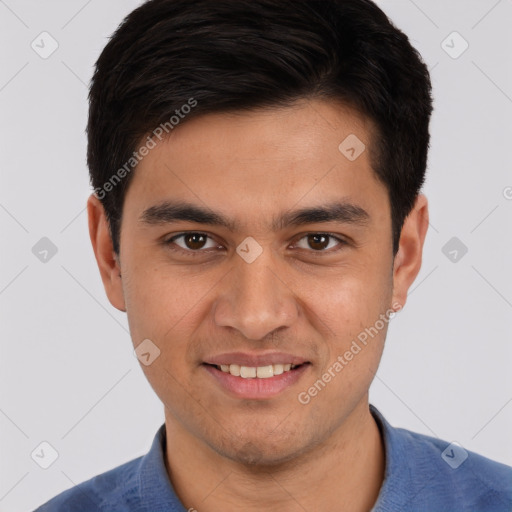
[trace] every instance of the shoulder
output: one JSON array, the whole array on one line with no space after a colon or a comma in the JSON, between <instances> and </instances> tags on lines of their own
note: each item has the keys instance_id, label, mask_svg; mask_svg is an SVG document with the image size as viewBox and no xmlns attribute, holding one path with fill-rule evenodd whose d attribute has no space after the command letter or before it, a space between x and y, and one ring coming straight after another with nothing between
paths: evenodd
<instances>
[{"instance_id":1,"label":"shoulder","mask_svg":"<svg viewBox=\"0 0 512 512\"><path fill-rule=\"evenodd\" d=\"M500 500L509 506L508 510L512 510L512 467L499 463L472 451L467 450L455 443L450 443L443 440L402 429L395 429L398 435L402 437L411 454L416 457L421 468L429 469L432 476L432 486L449 491L451 495L459 495L461 499L470 500L476 507L492 501L499 505Z\"/></svg>"},{"instance_id":2,"label":"shoulder","mask_svg":"<svg viewBox=\"0 0 512 512\"><path fill-rule=\"evenodd\" d=\"M432 512L449 511L512 512L512 467L497 462L471 451L465 449L460 445L400 428L393 428L374 407L371 408L383 435L386 453L386 471L379 504L386 505L375 510L387 510L387 504L400 502L407 509Z\"/></svg>"},{"instance_id":3,"label":"shoulder","mask_svg":"<svg viewBox=\"0 0 512 512\"><path fill-rule=\"evenodd\" d=\"M111 510L110 503L116 502L116 511L121 512L128 511L131 500L136 499L136 490L138 485L137 478L142 457L139 457L92 478L59 494L38 508L34 512L100 512Z\"/></svg>"},{"instance_id":4,"label":"shoulder","mask_svg":"<svg viewBox=\"0 0 512 512\"><path fill-rule=\"evenodd\" d=\"M182 509L169 479L165 465L166 432L165 423L160 426L154 437L150 450L143 456L134 459L108 471L92 478L62 493L38 508L35 512L113 512L127 512L135 510L142 512L161 512Z\"/></svg>"}]
</instances>

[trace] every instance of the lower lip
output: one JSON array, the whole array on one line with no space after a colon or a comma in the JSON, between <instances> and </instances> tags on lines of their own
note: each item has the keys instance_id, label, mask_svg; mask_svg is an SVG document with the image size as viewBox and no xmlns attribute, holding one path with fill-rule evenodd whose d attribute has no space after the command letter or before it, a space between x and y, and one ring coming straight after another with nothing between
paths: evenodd
<instances>
[{"instance_id":1,"label":"lower lip","mask_svg":"<svg viewBox=\"0 0 512 512\"><path fill-rule=\"evenodd\" d=\"M251 399L264 399L272 397L280 393L298 382L299 380L309 368L310 364L306 363L293 370L284 372L280 375L264 379L260 378L246 378L238 377L222 371L213 366L204 364L203 366L216 380L225 390L238 398Z\"/></svg>"}]
</instances>

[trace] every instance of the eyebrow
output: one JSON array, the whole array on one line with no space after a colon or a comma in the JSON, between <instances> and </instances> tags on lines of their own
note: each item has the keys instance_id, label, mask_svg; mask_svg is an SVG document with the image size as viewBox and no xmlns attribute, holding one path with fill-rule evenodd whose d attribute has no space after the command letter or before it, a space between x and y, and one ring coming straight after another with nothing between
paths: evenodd
<instances>
[{"instance_id":1,"label":"eyebrow","mask_svg":"<svg viewBox=\"0 0 512 512\"><path fill-rule=\"evenodd\" d=\"M368 212L358 205L351 202L330 202L324 205L304 208L283 213L271 222L271 230L277 231L286 227L296 227L308 224L334 222L366 227L370 219ZM239 224L221 214L204 207L183 201L176 202L164 201L143 211L139 219L143 224L152 225L160 225L183 221L214 226L222 226L233 232L238 230Z\"/></svg>"}]
</instances>

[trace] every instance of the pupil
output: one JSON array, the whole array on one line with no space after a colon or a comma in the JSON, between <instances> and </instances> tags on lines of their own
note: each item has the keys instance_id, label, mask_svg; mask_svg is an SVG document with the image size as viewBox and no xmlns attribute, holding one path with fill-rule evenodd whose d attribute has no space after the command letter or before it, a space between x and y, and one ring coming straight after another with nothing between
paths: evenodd
<instances>
[{"instance_id":1,"label":"pupil","mask_svg":"<svg viewBox=\"0 0 512 512\"><path fill-rule=\"evenodd\" d=\"M187 246L191 249L199 249L204 245L206 237L204 235L195 233L196 234L189 234L186 238L186 242Z\"/></svg>"},{"instance_id":2,"label":"pupil","mask_svg":"<svg viewBox=\"0 0 512 512\"><path fill-rule=\"evenodd\" d=\"M323 249L328 246L328 243L326 243L328 240L328 236L319 234L314 234L316 235L309 235L309 239L308 242L310 246L314 249ZM320 245L320 247L317 246Z\"/></svg>"}]
</instances>

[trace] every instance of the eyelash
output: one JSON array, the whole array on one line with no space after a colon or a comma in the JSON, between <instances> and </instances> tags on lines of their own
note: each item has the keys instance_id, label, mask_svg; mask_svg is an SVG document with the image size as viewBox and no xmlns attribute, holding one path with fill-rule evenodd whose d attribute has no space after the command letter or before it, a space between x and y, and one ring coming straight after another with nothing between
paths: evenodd
<instances>
[{"instance_id":1,"label":"eyelash","mask_svg":"<svg viewBox=\"0 0 512 512\"><path fill-rule=\"evenodd\" d=\"M184 249L174 244L175 240L184 236L193 234L204 236L211 240L213 239L207 233L192 231L188 231L174 235L170 238L164 241L164 245L166 245L168 249L174 252L177 252L195 257L208 253L212 248L206 250L202 249L194 250ZM328 250L321 250L317 251L313 250L306 250L316 256L319 256L323 254L329 254L337 252L343 247L348 245L348 242L337 236L330 233L320 232L312 232L304 235L297 241L299 241L311 235L319 235L328 237L335 240L339 243L340 247L333 251L332 248Z\"/></svg>"}]
</instances>

